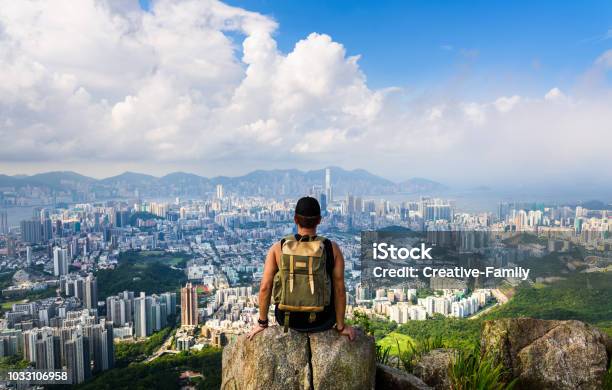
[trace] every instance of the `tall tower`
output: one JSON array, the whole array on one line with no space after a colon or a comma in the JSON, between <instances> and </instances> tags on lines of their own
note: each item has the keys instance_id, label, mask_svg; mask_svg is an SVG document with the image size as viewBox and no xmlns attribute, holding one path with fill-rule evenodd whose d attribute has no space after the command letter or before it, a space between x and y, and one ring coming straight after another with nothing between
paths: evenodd
<instances>
[{"instance_id":1,"label":"tall tower","mask_svg":"<svg viewBox=\"0 0 612 390\"><path fill-rule=\"evenodd\" d=\"M85 278L84 285L84 306L90 309L97 309L97 282L96 277L90 274Z\"/></svg>"},{"instance_id":2,"label":"tall tower","mask_svg":"<svg viewBox=\"0 0 612 390\"><path fill-rule=\"evenodd\" d=\"M331 203L333 200L332 192L331 175L331 169L326 167L325 172L325 192L327 203Z\"/></svg>"},{"instance_id":3,"label":"tall tower","mask_svg":"<svg viewBox=\"0 0 612 390\"><path fill-rule=\"evenodd\" d=\"M53 251L54 263L54 275L59 276L68 274L69 269L68 258L68 252L66 248L55 247Z\"/></svg>"},{"instance_id":4,"label":"tall tower","mask_svg":"<svg viewBox=\"0 0 612 390\"><path fill-rule=\"evenodd\" d=\"M0 234L8 234L8 214L6 210L0 210Z\"/></svg>"},{"instance_id":5,"label":"tall tower","mask_svg":"<svg viewBox=\"0 0 612 390\"><path fill-rule=\"evenodd\" d=\"M83 335L83 332L79 325L78 330L72 334L72 338L65 343L66 359L66 365L71 377L71 383L74 384L82 383L91 376L90 361L90 357L88 344L89 342L88 338Z\"/></svg>"},{"instance_id":6,"label":"tall tower","mask_svg":"<svg viewBox=\"0 0 612 390\"><path fill-rule=\"evenodd\" d=\"M181 326L194 326L198 324L198 312L197 293L197 289L191 283L187 283L186 286L181 289Z\"/></svg>"},{"instance_id":7,"label":"tall tower","mask_svg":"<svg viewBox=\"0 0 612 390\"><path fill-rule=\"evenodd\" d=\"M216 195L217 199L223 199L224 195L223 186L222 184L217 184L216 189Z\"/></svg>"},{"instance_id":8,"label":"tall tower","mask_svg":"<svg viewBox=\"0 0 612 390\"><path fill-rule=\"evenodd\" d=\"M139 297L134 299L134 329L136 337L145 337L151 334L151 309L152 301L151 297L146 297L145 293L141 292Z\"/></svg>"}]
</instances>

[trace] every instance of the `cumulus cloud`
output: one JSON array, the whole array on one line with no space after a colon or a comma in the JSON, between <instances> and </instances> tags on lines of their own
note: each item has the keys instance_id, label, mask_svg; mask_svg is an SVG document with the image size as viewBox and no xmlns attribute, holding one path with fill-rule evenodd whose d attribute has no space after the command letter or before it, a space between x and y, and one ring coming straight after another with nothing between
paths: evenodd
<instances>
[{"instance_id":1,"label":"cumulus cloud","mask_svg":"<svg viewBox=\"0 0 612 390\"><path fill-rule=\"evenodd\" d=\"M558 88L554 87L545 94L544 99L550 101L563 100L567 98L565 94Z\"/></svg>"},{"instance_id":2,"label":"cumulus cloud","mask_svg":"<svg viewBox=\"0 0 612 390\"><path fill-rule=\"evenodd\" d=\"M256 165L313 166L332 164L371 169L395 178L399 166L406 176L427 175L442 178L457 175L485 178L492 174L543 175L563 167L573 171L610 164L609 150L612 115L606 107L610 97L569 96L555 87L538 99L511 94L482 101L455 99L438 95L409 99L401 88L373 89L368 85L357 56L348 55L344 46L323 32L314 32L298 41L288 53L279 52L274 38L278 25L273 18L211 0L155 1L149 13L139 9L135 2L95 0L45 2L0 0L0 146L0 163L39 163L42 171L48 162L66 163L66 167L79 171L79 161L119 162L129 169L132 162L146 162L152 171L164 172L166 166L207 167L207 174L230 174ZM593 62L600 72L612 67L608 51ZM474 49L463 54L475 60L479 53Z\"/></svg>"},{"instance_id":3,"label":"cumulus cloud","mask_svg":"<svg viewBox=\"0 0 612 390\"><path fill-rule=\"evenodd\" d=\"M501 97L497 99L494 103L494 104L498 111L502 112L503 113L507 112L513 109L514 106L519 103L521 99L520 96L514 95L515 96L507 97Z\"/></svg>"}]
</instances>

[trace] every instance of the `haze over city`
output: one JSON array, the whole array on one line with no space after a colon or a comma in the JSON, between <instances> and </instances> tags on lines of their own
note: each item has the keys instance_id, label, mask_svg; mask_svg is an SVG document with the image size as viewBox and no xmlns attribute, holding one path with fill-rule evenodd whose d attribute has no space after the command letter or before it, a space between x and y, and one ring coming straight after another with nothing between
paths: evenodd
<instances>
[{"instance_id":1,"label":"haze over city","mask_svg":"<svg viewBox=\"0 0 612 390\"><path fill-rule=\"evenodd\" d=\"M359 2L333 6L232 1L232 6L218 1L152 2L93 1L20 3L3 0L0 4L0 154L0 174L27 174L56 170L70 170L100 178L131 170L160 176L173 171L186 171L209 176L245 174L254 169L288 168L319 169L328 165L365 169L394 181L421 176L449 184L489 185L503 182L559 184L570 181L592 186L603 186L611 177L612 112L610 3L598 2L583 10L578 4L530 5L530 13L511 6L475 4L441 8L433 4L390 2L381 10ZM375 29L364 28L366 21L383 17L388 18ZM387 15L404 15L411 23L406 24ZM473 19L487 14L485 21L475 26Z\"/></svg>"}]
</instances>

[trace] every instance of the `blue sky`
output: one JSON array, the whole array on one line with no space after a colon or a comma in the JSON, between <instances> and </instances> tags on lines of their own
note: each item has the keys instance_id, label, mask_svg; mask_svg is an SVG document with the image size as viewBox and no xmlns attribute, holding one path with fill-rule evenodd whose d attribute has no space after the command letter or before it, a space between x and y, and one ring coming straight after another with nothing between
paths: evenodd
<instances>
[{"instance_id":1,"label":"blue sky","mask_svg":"<svg viewBox=\"0 0 612 390\"><path fill-rule=\"evenodd\" d=\"M289 53L296 42L312 32L326 33L345 46L349 55L361 55L360 66L367 76L369 85L374 88L398 86L419 90L431 88L449 81L460 83L461 92L472 95L504 93L541 94L555 85L563 89L570 87L601 53L612 46L612 1L606 1L390 1L334 1L316 0L304 1L230 0L226 3L271 16L280 24L275 37L281 50Z\"/></svg>"},{"instance_id":2,"label":"blue sky","mask_svg":"<svg viewBox=\"0 0 612 390\"><path fill-rule=\"evenodd\" d=\"M612 1L418 1L228 0L229 5L211 0L152 0L121 0L71 1L1 0L0 70L8 75L0 85L0 134L7 142L0 144L0 173L27 173L78 168L81 173L102 177L130 170L159 175L179 170L212 176L244 174L253 169L301 168L310 169L332 165L366 169L389 178L425 177L443 182L458 181L489 185L497 181L525 183L576 178L612 182L610 172L612 135ZM357 63L350 56L361 56Z\"/></svg>"}]
</instances>

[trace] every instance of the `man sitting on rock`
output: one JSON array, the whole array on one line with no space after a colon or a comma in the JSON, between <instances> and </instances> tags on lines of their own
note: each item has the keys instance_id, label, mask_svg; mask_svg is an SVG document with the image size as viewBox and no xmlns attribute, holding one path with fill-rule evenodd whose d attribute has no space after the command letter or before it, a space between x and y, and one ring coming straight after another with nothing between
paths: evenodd
<instances>
[{"instance_id":1,"label":"man sitting on rock","mask_svg":"<svg viewBox=\"0 0 612 390\"><path fill-rule=\"evenodd\" d=\"M270 248L265 261L259 294L259 321L248 336L249 340L268 327L268 312L271 299L275 305L275 318L280 325L302 332L320 332L334 327L342 335L348 336L351 341L355 338L355 330L344 322L346 299L344 279L344 259L341 251L337 244L321 236L317 236L316 229L321 220L321 210L318 201L311 197L303 197L297 202L294 219L297 226L297 233L285 237Z\"/></svg>"}]
</instances>

